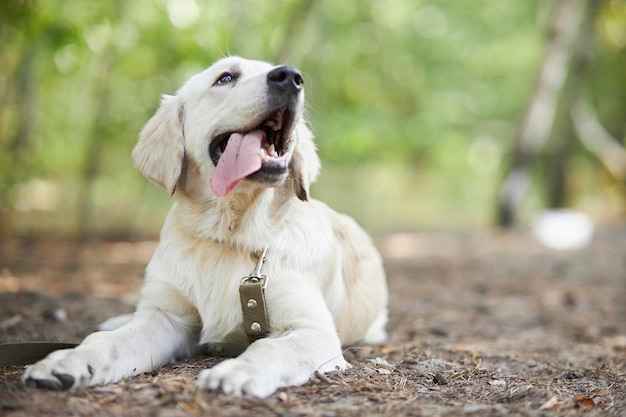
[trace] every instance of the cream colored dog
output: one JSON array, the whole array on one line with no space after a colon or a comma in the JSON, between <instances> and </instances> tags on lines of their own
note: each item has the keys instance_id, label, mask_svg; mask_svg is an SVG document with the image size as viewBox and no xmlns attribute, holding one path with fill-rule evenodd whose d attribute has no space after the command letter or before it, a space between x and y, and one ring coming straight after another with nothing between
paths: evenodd
<instances>
[{"instance_id":1,"label":"cream colored dog","mask_svg":"<svg viewBox=\"0 0 626 417\"><path fill-rule=\"evenodd\" d=\"M305 383L315 371L324 372L348 368L340 347L360 342L375 343L384 341L387 316L387 290L381 259L367 234L349 217L336 213L322 203L309 198L309 185L316 179L320 166L312 135L303 118L303 79L297 69L228 56L192 78L173 96L164 96L160 108L143 129L133 155L138 171L177 197L164 225L159 245L146 270L145 281L136 311L126 323L111 331L99 331L87 337L77 348L55 352L26 370L23 379L27 384L50 389L67 389L111 382L152 370L177 359L196 354L208 345L212 352L244 345L243 353L200 373L197 387L241 395L265 397L280 387ZM245 336L239 290L241 280L255 269L254 255L267 245L269 249L262 272L270 280L265 290L270 329L268 336L248 344Z\"/></svg>"}]
</instances>

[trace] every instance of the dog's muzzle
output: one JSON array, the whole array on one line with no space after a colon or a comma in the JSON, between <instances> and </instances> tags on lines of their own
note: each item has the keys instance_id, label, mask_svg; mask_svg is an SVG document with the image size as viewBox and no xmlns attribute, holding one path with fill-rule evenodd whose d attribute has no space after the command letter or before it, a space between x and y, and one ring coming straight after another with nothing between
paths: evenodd
<instances>
[{"instance_id":1,"label":"dog's muzzle","mask_svg":"<svg viewBox=\"0 0 626 417\"><path fill-rule=\"evenodd\" d=\"M244 178L271 184L277 183L287 176L288 168L288 156L291 145L293 131L297 117L301 111L303 84L302 74L293 67L281 66L270 71L266 77L268 111L261 119L250 127L235 131L230 131L216 136L209 145L209 156L217 167L210 182L217 196L225 196Z\"/></svg>"}]
</instances>

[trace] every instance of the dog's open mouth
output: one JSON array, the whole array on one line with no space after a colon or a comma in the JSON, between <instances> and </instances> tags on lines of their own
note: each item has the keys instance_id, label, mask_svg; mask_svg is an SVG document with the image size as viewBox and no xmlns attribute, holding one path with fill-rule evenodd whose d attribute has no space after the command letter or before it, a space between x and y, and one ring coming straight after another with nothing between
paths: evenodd
<instances>
[{"instance_id":1,"label":"dog's open mouth","mask_svg":"<svg viewBox=\"0 0 626 417\"><path fill-rule=\"evenodd\" d=\"M227 132L214 137L209 146L209 155L216 167L215 171L211 179L211 185L216 195L221 196L228 194L242 179L249 177L266 182L274 182L283 176L287 171L287 162L285 155L289 148L293 118L292 113L288 108L283 106L271 112L262 122L251 129L242 129L242 131Z\"/></svg>"}]
</instances>

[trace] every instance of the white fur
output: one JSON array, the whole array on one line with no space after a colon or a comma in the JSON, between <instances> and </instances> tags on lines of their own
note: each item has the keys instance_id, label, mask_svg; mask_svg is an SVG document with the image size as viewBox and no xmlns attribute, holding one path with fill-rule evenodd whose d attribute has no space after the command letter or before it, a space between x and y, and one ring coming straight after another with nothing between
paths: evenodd
<instances>
[{"instance_id":1,"label":"white fur","mask_svg":"<svg viewBox=\"0 0 626 417\"><path fill-rule=\"evenodd\" d=\"M316 371L325 372L348 367L340 347L361 341L374 343L384 341L387 312L387 290L380 257L366 233L349 217L336 213L321 202L297 198L300 191L308 196L308 186L318 175L319 163L312 136L303 119L303 93L299 96L293 140L286 156L291 159L289 176L275 185L245 179L226 197L216 197L208 184L215 168L208 155L209 142L216 134L253 128L267 108L266 74L275 67L269 64L230 56L192 78L173 96L164 96L161 107L143 130L133 154L138 170L177 197L163 227L160 242L147 268L140 301L131 320L118 320L119 328L94 333L75 349L58 351L26 369L24 381L45 380L60 384L58 376L72 376L74 388L112 382L157 368L174 360L194 354L200 344L222 344L244 340L238 290L241 278L252 272L255 264L250 254L269 244L268 258L262 272L271 278L266 292L271 334L251 344L242 354L203 371L197 381L198 387L263 398L283 386L302 384ZM226 86L213 84L221 73L234 70L241 72L237 82Z\"/></svg>"}]
</instances>

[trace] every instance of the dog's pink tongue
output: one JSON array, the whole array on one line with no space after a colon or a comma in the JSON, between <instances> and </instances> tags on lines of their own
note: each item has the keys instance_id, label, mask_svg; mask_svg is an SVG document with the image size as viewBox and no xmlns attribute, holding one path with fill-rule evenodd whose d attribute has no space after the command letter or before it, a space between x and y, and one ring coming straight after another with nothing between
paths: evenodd
<instances>
[{"instance_id":1,"label":"dog's pink tongue","mask_svg":"<svg viewBox=\"0 0 626 417\"><path fill-rule=\"evenodd\" d=\"M225 150L220 158L210 181L211 186L214 192L218 196L222 196L226 195L245 177L259 170L262 166L261 151L262 143L265 133L261 130L256 130L243 135L238 133L234 133L230 136Z\"/></svg>"}]
</instances>

